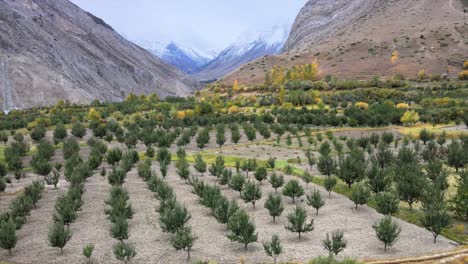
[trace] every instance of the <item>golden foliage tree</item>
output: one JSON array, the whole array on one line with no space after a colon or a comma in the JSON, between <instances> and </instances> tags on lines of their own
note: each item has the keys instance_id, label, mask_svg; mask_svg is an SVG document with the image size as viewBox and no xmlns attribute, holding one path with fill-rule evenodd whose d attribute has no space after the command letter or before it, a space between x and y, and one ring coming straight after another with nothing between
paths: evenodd
<instances>
[{"instance_id":1,"label":"golden foliage tree","mask_svg":"<svg viewBox=\"0 0 468 264\"><path fill-rule=\"evenodd\" d=\"M418 122L420 118L419 115L416 111L412 110L407 110L403 115L400 120L403 124L413 124Z\"/></svg>"}]
</instances>

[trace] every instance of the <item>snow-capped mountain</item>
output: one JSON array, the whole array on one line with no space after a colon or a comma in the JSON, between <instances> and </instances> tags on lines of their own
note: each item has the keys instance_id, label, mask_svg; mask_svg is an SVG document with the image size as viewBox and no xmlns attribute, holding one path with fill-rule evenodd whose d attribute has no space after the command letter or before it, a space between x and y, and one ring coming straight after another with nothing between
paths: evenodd
<instances>
[{"instance_id":1,"label":"snow-capped mountain","mask_svg":"<svg viewBox=\"0 0 468 264\"><path fill-rule=\"evenodd\" d=\"M213 59L217 54L202 51L191 48L183 48L172 42L168 44L164 44L159 42L137 41L138 44L148 50L156 56L161 59L165 62L174 66L189 74L196 72L200 68L205 65Z\"/></svg>"},{"instance_id":2,"label":"snow-capped mountain","mask_svg":"<svg viewBox=\"0 0 468 264\"><path fill-rule=\"evenodd\" d=\"M243 40L239 40L237 43L233 44L224 50L215 58L210 62L201 68L194 75L195 78L201 81L213 80L221 78L226 74L236 69L242 65L265 55L271 55L281 53L283 45L288 36L289 30L289 26L275 26L272 30L260 33L253 39L245 35Z\"/></svg>"}]
</instances>

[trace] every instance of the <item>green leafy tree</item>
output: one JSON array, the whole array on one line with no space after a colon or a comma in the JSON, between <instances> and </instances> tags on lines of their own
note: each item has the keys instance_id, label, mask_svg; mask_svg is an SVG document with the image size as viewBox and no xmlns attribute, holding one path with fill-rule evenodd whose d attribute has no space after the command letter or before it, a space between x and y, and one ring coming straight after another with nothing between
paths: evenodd
<instances>
[{"instance_id":1,"label":"green leafy tree","mask_svg":"<svg viewBox=\"0 0 468 264\"><path fill-rule=\"evenodd\" d=\"M237 126L233 126L229 129L231 129L231 141L235 144L239 143L238 142L241 138L241 134L238 127Z\"/></svg>"},{"instance_id":2,"label":"green leafy tree","mask_svg":"<svg viewBox=\"0 0 468 264\"><path fill-rule=\"evenodd\" d=\"M201 149L203 149L208 143L210 139L209 130L209 128L203 128L198 134L197 139L196 137L197 146Z\"/></svg>"},{"instance_id":3,"label":"green leafy tree","mask_svg":"<svg viewBox=\"0 0 468 264\"><path fill-rule=\"evenodd\" d=\"M229 219L228 226L228 230L227 237L232 241L244 244L244 248L247 250L248 244L258 241L258 236L255 226L250 218L247 213L243 210L239 208Z\"/></svg>"},{"instance_id":4,"label":"green leafy tree","mask_svg":"<svg viewBox=\"0 0 468 264\"><path fill-rule=\"evenodd\" d=\"M85 259L86 257L88 264L91 260L91 257L93 253L94 249L94 244L90 243L92 244L88 244L84 246L82 252L83 256L85 256Z\"/></svg>"},{"instance_id":5,"label":"green leafy tree","mask_svg":"<svg viewBox=\"0 0 468 264\"><path fill-rule=\"evenodd\" d=\"M106 158L107 163L113 166L118 163L119 163L122 158L122 156L123 154L121 149L119 148L112 148L107 151Z\"/></svg>"},{"instance_id":6,"label":"green leafy tree","mask_svg":"<svg viewBox=\"0 0 468 264\"><path fill-rule=\"evenodd\" d=\"M313 207L316 211L316 215L318 215L319 209L324 206L325 203L324 200L323 200L319 190L315 189L311 192L311 193L307 195L307 203L308 205Z\"/></svg>"},{"instance_id":7,"label":"green leafy tree","mask_svg":"<svg viewBox=\"0 0 468 264\"><path fill-rule=\"evenodd\" d=\"M426 184L425 177L418 164L411 164L405 165L403 164L395 169L395 179L397 190L399 194L401 200L407 202L411 210L415 202L419 201L423 194L424 189Z\"/></svg>"},{"instance_id":8,"label":"green leafy tree","mask_svg":"<svg viewBox=\"0 0 468 264\"><path fill-rule=\"evenodd\" d=\"M351 150L350 154L343 159L339 164L338 177L345 182L350 189L352 184L359 181L363 179L365 175L365 169L366 165L364 156L364 152L356 148L356 149Z\"/></svg>"},{"instance_id":9,"label":"green leafy tree","mask_svg":"<svg viewBox=\"0 0 468 264\"><path fill-rule=\"evenodd\" d=\"M195 162L194 167L197 171L198 172L203 176L203 175L206 171L207 170L207 166L201 154L197 154L195 157Z\"/></svg>"},{"instance_id":10,"label":"green leafy tree","mask_svg":"<svg viewBox=\"0 0 468 264\"><path fill-rule=\"evenodd\" d=\"M375 199L376 208L377 212L378 212L384 215L392 215L398 212L399 208L399 205L400 201L397 194L393 191L383 191L385 192L380 192L375 195Z\"/></svg>"},{"instance_id":11,"label":"green leafy tree","mask_svg":"<svg viewBox=\"0 0 468 264\"><path fill-rule=\"evenodd\" d=\"M81 138L86 134L86 129L82 123L81 122L77 122L72 125L71 134L76 137Z\"/></svg>"},{"instance_id":12,"label":"green leafy tree","mask_svg":"<svg viewBox=\"0 0 468 264\"><path fill-rule=\"evenodd\" d=\"M126 264L127 263L133 259L137 254L135 247L132 244L123 242L119 242L113 246L113 253L117 260L121 261Z\"/></svg>"},{"instance_id":13,"label":"green leafy tree","mask_svg":"<svg viewBox=\"0 0 468 264\"><path fill-rule=\"evenodd\" d=\"M433 139L434 137L434 135L428 131L428 130L424 128L425 129L420 130L419 135L420 140L423 141L423 142L425 146L428 141Z\"/></svg>"},{"instance_id":14,"label":"green leafy tree","mask_svg":"<svg viewBox=\"0 0 468 264\"><path fill-rule=\"evenodd\" d=\"M322 244L325 250L327 250L331 259L335 255L337 255L346 248L347 244L347 242L344 238L344 234L342 230L336 230L329 233L327 233L326 237L323 241L322 239Z\"/></svg>"},{"instance_id":15,"label":"green leafy tree","mask_svg":"<svg viewBox=\"0 0 468 264\"><path fill-rule=\"evenodd\" d=\"M12 255L12 250L16 245L17 241L16 232L16 224L12 221L6 221L0 220L0 247L6 250L8 250L10 255Z\"/></svg>"},{"instance_id":16,"label":"green leafy tree","mask_svg":"<svg viewBox=\"0 0 468 264\"><path fill-rule=\"evenodd\" d=\"M56 222L50 226L48 233L48 237L49 245L52 247L60 248L61 254L63 254L63 249L71 238L72 236L71 231L67 228L66 228L64 224L60 222Z\"/></svg>"},{"instance_id":17,"label":"green leafy tree","mask_svg":"<svg viewBox=\"0 0 468 264\"><path fill-rule=\"evenodd\" d=\"M295 233L298 233L299 239L301 239L301 235L302 233L306 233L314 230L314 225L313 220L312 218L310 222L307 222L307 215L306 210L302 207L298 205L297 205L293 211L287 215L288 224L284 226L288 230Z\"/></svg>"},{"instance_id":18,"label":"green leafy tree","mask_svg":"<svg viewBox=\"0 0 468 264\"><path fill-rule=\"evenodd\" d=\"M281 242L278 235L274 234L276 235L273 235L270 241L267 241L263 242L263 246L264 250L268 256L272 257L274 261L274 264L278 263L277 262L277 257L283 252L283 248L281 244Z\"/></svg>"},{"instance_id":19,"label":"green leafy tree","mask_svg":"<svg viewBox=\"0 0 468 264\"><path fill-rule=\"evenodd\" d=\"M468 171L464 171L460 173L460 176L457 182L457 191L455 195L451 198L450 203L450 207L451 211L453 211L457 217L465 221L468 221Z\"/></svg>"},{"instance_id":20,"label":"green leafy tree","mask_svg":"<svg viewBox=\"0 0 468 264\"><path fill-rule=\"evenodd\" d=\"M294 204L295 202L295 198L302 197L300 196L304 195L304 190L297 180L293 179L289 181L288 181L284 187L283 186L282 194L291 198L292 198L293 202Z\"/></svg>"},{"instance_id":21,"label":"green leafy tree","mask_svg":"<svg viewBox=\"0 0 468 264\"><path fill-rule=\"evenodd\" d=\"M447 152L447 162L451 167L455 168L457 173L458 173L459 169L464 167L465 166L468 159L464 157L466 157L465 150L463 150L463 145L459 142L455 140L450 144L448 145Z\"/></svg>"},{"instance_id":22,"label":"green leafy tree","mask_svg":"<svg viewBox=\"0 0 468 264\"><path fill-rule=\"evenodd\" d=\"M367 183L371 190L375 193L379 193L386 190L390 184L391 183L391 179L389 175L390 173L389 169L381 169L376 165L372 165L366 172L367 179L368 179Z\"/></svg>"},{"instance_id":23,"label":"green leafy tree","mask_svg":"<svg viewBox=\"0 0 468 264\"><path fill-rule=\"evenodd\" d=\"M280 216L283 212L284 211L284 207L282 202L282 198L280 194L274 193L270 193L267 198L265 202L264 206L269 212L270 216L274 217L273 218L273 222L276 222L276 217Z\"/></svg>"},{"instance_id":24,"label":"green leafy tree","mask_svg":"<svg viewBox=\"0 0 468 264\"><path fill-rule=\"evenodd\" d=\"M373 229L375 230L377 238L382 242L384 243L384 251L386 251L387 247L391 246L396 242L401 231L401 229L396 222L392 221L392 220L391 216L386 216L379 221L377 222L373 225Z\"/></svg>"},{"instance_id":25,"label":"green leafy tree","mask_svg":"<svg viewBox=\"0 0 468 264\"><path fill-rule=\"evenodd\" d=\"M231 178L228 184L230 188L241 193L243 189L246 179L242 174L238 173L235 173Z\"/></svg>"},{"instance_id":26,"label":"green leafy tree","mask_svg":"<svg viewBox=\"0 0 468 264\"><path fill-rule=\"evenodd\" d=\"M324 175L328 176L329 177L336 172L336 163L334 159L329 156L326 156L322 155L321 157L320 155L317 165L318 170Z\"/></svg>"},{"instance_id":27,"label":"green leafy tree","mask_svg":"<svg viewBox=\"0 0 468 264\"><path fill-rule=\"evenodd\" d=\"M424 214L421 220L422 225L429 231L433 234L433 242L436 243L437 237L441 234L442 230L450 225L450 217L448 212L447 207L440 189L434 189L429 191L423 202L423 206L422 210Z\"/></svg>"},{"instance_id":28,"label":"green leafy tree","mask_svg":"<svg viewBox=\"0 0 468 264\"><path fill-rule=\"evenodd\" d=\"M190 259L190 253L196 239L197 239L192 233L191 227L187 226L182 228L178 229L171 239L171 243L173 247L177 250L183 250L187 252L187 261L191 260Z\"/></svg>"},{"instance_id":29,"label":"green leafy tree","mask_svg":"<svg viewBox=\"0 0 468 264\"><path fill-rule=\"evenodd\" d=\"M110 233L112 237L120 241L122 241L126 239L128 239L128 223L126 218L121 216L120 216L114 221L111 227Z\"/></svg>"},{"instance_id":30,"label":"green leafy tree","mask_svg":"<svg viewBox=\"0 0 468 264\"><path fill-rule=\"evenodd\" d=\"M263 183L261 182L267 178L267 169L265 167L261 166L260 166L258 167L257 167L254 173L254 176L256 180L260 182L260 184Z\"/></svg>"},{"instance_id":31,"label":"green leafy tree","mask_svg":"<svg viewBox=\"0 0 468 264\"><path fill-rule=\"evenodd\" d=\"M255 209L256 201L261 199L262 195L259 185L258 185L251 181L248 181L244 186L244 187L241 193L241 197L246 203L250 203L252 204L254 209Z\"/></svg>"},{"instance_id":32,"label":"green leafy tree","mask_svg":"<svg viewBox=\"0 0 468 264\"><path fill-rule=\"evenodd\" d=\"M334 177L333 177L329 176L331 177L326 177L324 181L324 186L326 190L327 190L329 194L329 198L331 197L331 193L332 189L336 186L337 182L337 179Z\"/></svg>"},{"instance_id":33,"label":"green leafy tree","mask_svg":"<svg viewBox=\"0 0 468 264\"><path fill-rule=\"evenodd\" d=\"M275 190L276 193L277 191L277 189L282 187L284 184L284 179L283 175L277 175L277 174L273 172L270 177L269 181L272 186Z\"/></svg>"},{"instance_id":34,"label":"green leafy tree","mask_svg":"<svg viewBox=\"0 0 468 264\"><path fill-rule=\"evenodd\" d=\"M216 133L216 141L219 147L221 148L224 144L226 142L225 133L225 129L224 125L218 125L216 128L217 132Z\"/></svg>"},{"instance_id":35,"label":"green leafy tree","mask_svg":"<svg viewBox=\"0 0 468 264\"><path fill-rule=\"evenodd\" d=\"M53 134L55 139L59 141L60 141L67 137L67 131L63 123L58 123L56 126Z\"/></svg>"},{"instance_id":36,"label":"green leafy tree","mask_svg":"<svg viewBox=\"0 0 468 264\"><path fill-rule=\"evenodd\" d=\"M164 232L174 233L181 228L184 227L191 217L186 207L179 204L177 204L172 208L168 208L164 210L160 213L159 221L161 227Z\"/></svg>"},{"instance_id":37,"label":"green leafy tree","mask_svg":"<svg viewBox=\"0 0 468 264\"><path fill-rule=\"evenodd\" d=\"M40 139L44 138L44 137L46 133L47 129L44 125L40 124L39 124L32 129L30 134L31 138L35 141L39 141Z\"/></svg>"},{"instance_id":38,"label":"green leafy tree","mask_svg":"<svg viewBox=\"0 0 468 264\"><path fill-rule=\"evenodd\" d=\"M74 203L70 195L66 194L59 197L55 206L55 208L54 221L64 223L67 227L76 220L76 215Z\"/></svg>"},{"instance_id":39,"label":"green leafy tree","mask_svg":"<svg viewBox=\"0 0 468 264\"><path fill-rule=\"evenodd\" d=\"M69 159L70 158L75 155L78 155L80 150L80 146L78 142L73 138L69 138L63 142L63 155L65 160Z\"/></svg>"},{"instance_id":40,"label":"green leafy tree","mask_svg":"<svg viewBox=\"0 0 468 264\"><path fill-rule=\"evenodd\" d=\"M359 205L362 205L367 204L370 198L371 194L371 190L363 183L357 183L352 186L351 191L350 199L355 203L355 208L357 209Z\"/></svg>"}]
</instances>

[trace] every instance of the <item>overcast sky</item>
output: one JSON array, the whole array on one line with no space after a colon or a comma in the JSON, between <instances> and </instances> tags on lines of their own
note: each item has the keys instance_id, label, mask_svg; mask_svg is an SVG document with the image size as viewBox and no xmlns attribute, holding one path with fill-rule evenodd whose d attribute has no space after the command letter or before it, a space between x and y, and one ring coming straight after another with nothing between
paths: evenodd
<instances>
[{"instance_id":1,"label":"overcast sky","mask_svg":"<svg viewBox=\"0 0 468 264\"><path fill-rule=\"evenodd\" d=\"M103 19L120 33L131 40L168 42L173 41L183 46L207 50L219 51L240 38L243 34L268 30L277 25L292 24L298 12L307 0L71 0L76 4L87 11Z\"/></svg>"}]
</instances>

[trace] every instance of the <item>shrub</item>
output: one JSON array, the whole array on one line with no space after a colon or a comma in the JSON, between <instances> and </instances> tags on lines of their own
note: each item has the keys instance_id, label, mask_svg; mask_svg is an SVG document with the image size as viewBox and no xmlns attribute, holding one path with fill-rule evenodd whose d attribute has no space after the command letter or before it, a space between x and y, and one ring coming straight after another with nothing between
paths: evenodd
<instances>
[{"instance_id":1,"label":"shrub","mask_svg":"<svg viewBox=\"0 0 468 264\"><path fill-rule=\"evenodd\" d=\"M392 246L397 240L401 230L397 223L393 221L392 220L391 216L386 216L379 221L373 225L373 229L375 230L377 238L382 242L384 243L384 251L386 251L388 246Z\"/></svg>"},{"instance_id":2,"label":"shrub","mask_svg":"<svg viewBox=\"0 0 468 264\"><path fill-rule=\"evenodd\" d=\"M276 235L273 235L270 241L267 241L263 242L263 247L267 255L273 258L274 262L274 264L276 264L277 257L282 253L283 249L283 248L280 241L279 236L275 234Z\"/></svg>"},{"instance_id":3,"label":"shrub","mask_svg":"<svg viewBox=\"0 0 468 264\"><path fill-rule=\"evenodd\" d=\"M17 241L16 232L16 226L14 222L10 221L6 221L0 220L0 247L9 251L9 254L12 255L12 250L16 245Z\"/></svg>"},{"instance_id":4,"label":"shrub","mask_svg":"<svg viewBox=\"0 0 468 264\"><path fill-rule=\"evenodd\" d=\"M275 222L277 217L281 215L284 209L282 201L282 198L280 194L276 194L270 193L267 198L265 202L264 206L269 212L270 216L274 217L273 218L273 222Z\"/></svg>"},{"instance_id":5,"label":"shrub","mask_svg":"<svg viewBox=\"0 0 468 264\"><path fill-rule=\"evenodd\" d=\"M66 245L69 240L71 239L72 235L69 229L65 227L64 223L59 222L55 222L55 223L51 225L49 229L48 236L49 245L52 247L60 248L61 254L63 254L63 249Z\"/></svg>"},{"instance_id":6,"label":"shrub","mask_svg":"<svg viewBox=\"0 0 468 264\"><path fill-rule=\"evenodd\" d=\"M123 242L119 242L113 246L113 252L116 259L125 263L129 262L129 261L135 257L137 253L135 248L132 244Z\"/></svg>"},{"instance_id":7,"label":"shrub","mask_svg":"<svg viewBox=\"0 0 468 264\"><path fill-rule=\"evenodd\" d=\"M254 232L256 231L255 226L250 218L247 214L243 209L239 209L229 218L228 227L228 232L227 237L232 241L244 244L244 248L247 250L247 245L258 240L258 234Z\"/></svg>"},{"instance_id":8,"label":"shrub","mask_svg":"<svg viewBox=\"0 0 468 264\"><path fill-rule=\"evenodd\" d=\"M288 224L284 226L288 230L292 232L298 233L299 237L300 240L301 238L301 234L304 233L309 232L314 230L314 222L312 218L308 224L307 219L307 215L306 210L302 207L298 205L293 209L295 210L287 215Z\"/></svg>"},{"instance_id":9,"label":"shrub","mask_svg":"<svg viewBox=\"0 0 468 264\"><path fill-rule=\"evenodd\" d=\"M293 202L294 204L295 202L295 198L302 197L300 196L304 195L304 190L297 180L294 179L287 182L283 189L282 194L291 198L292 198Z\"/></svg>"},{"instance_id":10,"label":"shrub","mask_svg":"<svg viewBox=\"0 0 468 264\"><path fill-rule=\"evenodd\" d=\"M83 256L85 256L88 262L89 262L93 253L94 249L94 244L88 244L84 246L82 252Z\"/></svg>"},{"instance_id":11,"label":"shrub","mask_svg":"<svg viewBox=\"0 0 468 264\"><path fill-rule=\"evenodd\" d=\"M190 259L190 252L196 239L197 239L192 233L192 231L190 227L184 227L178 230L177 230L173 237L171 239L171 243L173 247L177 250L183 250L187 252L187 261L191 260Z\"/></svg>"},{"instance_id":12,"label":"shrub","mask_svg":"<svg viewBox=\"0 0 468 264\"><path fill-rule=\"evenodd\" d=\"M252 181L248 181L244 186L242 191L241 194L241 198L247 203L252 203L254 210L255 208L256 201L261 199L262 194L259 186L253 182Z\"/></svg>"},{"instance_id":13,"label":"shrub","mask_svg":"<svg viewBox=\"0 0 468 264\"><path fill-rule=\"evenodd\" d=\"M311 194L308 194L307 197L307 203L308 205L313 207L316 211L316 215L318 215L319 210L325 203L322 198L319 190L315 189L314 189Z\"/></svg>"},{"instance_id":14,"label":"shrub","mask_svg":"<svg viewBox=\"0 0 468 264\"><path fill-rule=\"evenodd\" d=\"M344 238L344 236L343 231L339 230L334 230L336 231L332 231L331 236L328 232L326 236L326 237L327 238L322 241L323 246L329 253L330 258L334 257L333 256L333 255L337 255L346 248L347 244L347 242Z\"/></svg>"}]
</instances>

